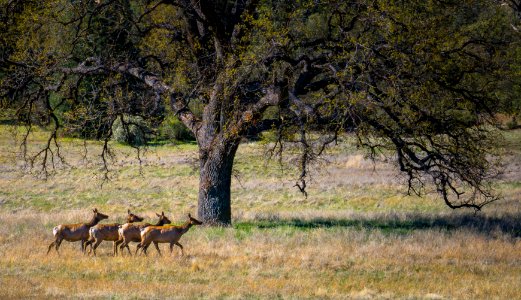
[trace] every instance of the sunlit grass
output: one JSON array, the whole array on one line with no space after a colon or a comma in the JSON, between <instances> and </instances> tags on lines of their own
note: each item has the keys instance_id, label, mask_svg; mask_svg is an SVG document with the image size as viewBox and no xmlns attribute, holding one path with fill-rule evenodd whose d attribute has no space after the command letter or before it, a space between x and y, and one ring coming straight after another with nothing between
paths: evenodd
<instances>
[{"instance_id":1,"label":"sunlit grass","mask_svg":"<svg viewBox=\"0 0 521 300\"><path fill-rule=\"evenodd\" d=\"M17 229L11 236L2 228L2 247L0 251L0 274L4 283L9 283L13 289L2 290L3 295L24 297L32 294L48 297L84 296L133 298L167 297L173 294L183 298L252 297L270 298L277 297L315 298L320 297L342 298L364 296L398 298L438 296L452 298L495 298L515 299L520 297L521 243L506 232L492 228L502 223L487 225L493 218L465 220L473 215L448 214L438 218L431 218L423 215L334 213L317 218L313 213L271 216L267 219L246 218L231 228L194 228L183 237L186 255L182 258L177 248L172 256L162 245L163 257L158 257L153 249L147 257L111 257L108 243L102 244L97 258L81 256L77 244L63 243L60 256L53 252L48 257L44 254L49 240L47 231L51 229L53 219L58 218L69 221L86 217L85 213L72 211L72 216L64 218L58 214L21 213L17 215L1 214L0 218L5 226ZM26 286L26 279L35 284Z\"/></svg>"}]
</instances>

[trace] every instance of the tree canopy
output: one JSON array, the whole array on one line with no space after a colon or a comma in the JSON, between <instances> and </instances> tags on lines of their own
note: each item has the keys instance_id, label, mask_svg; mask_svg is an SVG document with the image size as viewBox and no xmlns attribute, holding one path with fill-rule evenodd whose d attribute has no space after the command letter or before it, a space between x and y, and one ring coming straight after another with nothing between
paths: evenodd
<instances>
[{"instance_id":1,"label":"tree canopy","mask_svg":"<svg viewBox=\"0 0 521 300\"><path fill-rule=\"evenodd\" d=\"M479 208L496 199L488 180L496 174L494 117L519 95L519 35L515 1L500 2L487 0L445 1L379 1L375 0L337 1L222 0L218 1L165 0L158 1L108 0L73 1L69 0L35 1L3 1L0 40L0 94L3 107L14 107L19 120L30 128L34 123L48 126L52 129L46 148L28 160L41 160L44 172L59 146L58 137L62 132L105 140L103 156L107 155L114 122L119 119L125 127L142 125L127 116L138 116L153 128L161 123L166 113L173 112L193 133L198 143L200 165L199 218L211 224L230 224L230 187L233 159L242 138L273 129L278 137L272 150L280 155L289 144L299 146L301 175L295 185L305 193L309 162L322 153L327 145L335 142L341 132L355 132L360 144L376 155L381 149L391 150L398 167L407 176L409 192L421 193L426 182L433 182L447 206Z\"/></svg>"}]
</instances>

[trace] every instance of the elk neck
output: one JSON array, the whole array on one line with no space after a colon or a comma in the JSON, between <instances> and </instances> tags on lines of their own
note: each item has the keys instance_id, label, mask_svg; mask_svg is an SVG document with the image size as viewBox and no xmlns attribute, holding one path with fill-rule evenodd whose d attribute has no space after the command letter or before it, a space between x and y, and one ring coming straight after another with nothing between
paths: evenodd
<instances>
[{"instance_id":1,"label":"elk neck","mask_svg":"<svg viewBox=\"0 0 521 300\"><path fill-rule=\"evenodd\" d=\"M87 223L85 223L86 226L90 228L91 227L95 226L97 224L102 220L97 217L98 216L93 216L91 220Z\"/></svg>"},{"instance_id":2,"label":"elk neck","mask_svg":"<svg viewBox=\"0 0 521 300\"><path fill-rule=\"evenodd\" d=\"M187 232L193 225L190 221L189 221L184 224L180 226L181 230L182 235L183 234Z\"/></svg>"}]
</instances>

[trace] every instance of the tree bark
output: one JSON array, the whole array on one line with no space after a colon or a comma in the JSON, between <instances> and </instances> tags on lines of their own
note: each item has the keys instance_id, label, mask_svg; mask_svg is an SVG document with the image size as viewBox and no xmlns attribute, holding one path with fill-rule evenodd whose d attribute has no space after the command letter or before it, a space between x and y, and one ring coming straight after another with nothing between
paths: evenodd
<instances>
[{"instance_id":1,"label":"tree bark","mask_svg":"<svg viewBox=\"0 0 521 300\"><path fill-rule=\"evenodd\" d=\"M231 225L231 203L230 192L233 163L237 149L239 145L239 140L233 141L228 141L218 140L209 147L200 147L199 153L200 165L200 173L198 205L198 217L205 225L214 226L227 226Z\"/></svg>"}]
</instances>

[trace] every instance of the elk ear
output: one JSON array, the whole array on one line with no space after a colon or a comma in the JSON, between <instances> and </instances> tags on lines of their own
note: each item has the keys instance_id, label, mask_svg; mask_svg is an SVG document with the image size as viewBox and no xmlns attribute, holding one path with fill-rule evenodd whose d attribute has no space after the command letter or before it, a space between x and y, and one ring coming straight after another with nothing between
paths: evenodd
<instances>
[{"instance_id":1,"label":"elk ear","mask_svg":"<svg viewBox=\"0 0 521 300\"><path fill-rule=\"evenodd\" d=\"M93 212L96 213L98 212L96 207L95 209L94 207Z\"/></svg>"},{"instance_id":2,"label":"elk ear","mask_svg":"<svg viewBox=\"0 0 521 300\"><path fill-rule=\"evenodd\" d=\"M155 214L159 217L161 217L161 215L157 213Z\"/></svg>"},{"instance_id":3,"label":"elk ear","mask_svg":"<svg viewBox=\"0 0 521 300\"><path fill-rule=\"evenodd\" d=\"M164 212L163 210L161 215L164 216Z\"/></svg>"},{"instance_id":4,"label":"elk ear","mask_svg":"<svg viewBox=\"0 0 521 300\"><path fill-rule=\"evenodd\" d=\"M188 217L191 219L192 218L190 213L188 213Z\"/></svg>"},{"instance_id":5,"label":"elk ear","mask_svg":"<svg viewBox=\"0 0 521 300\"><path fill-rule=\"evenodd\" d=\"M129 208L128 211L129 216L131 213Z\"/></svg>"}]
</instances>

